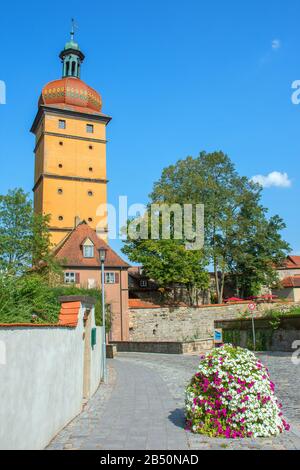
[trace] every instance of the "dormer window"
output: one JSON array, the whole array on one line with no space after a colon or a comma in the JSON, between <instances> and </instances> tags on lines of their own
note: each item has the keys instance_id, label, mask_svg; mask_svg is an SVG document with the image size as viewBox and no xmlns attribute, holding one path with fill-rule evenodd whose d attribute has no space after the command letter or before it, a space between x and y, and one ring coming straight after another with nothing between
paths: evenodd
<instances>
[{"instance_id":1,"label":"dormer window","mask_svg":"<svg viewBox=\"0 0 300 470\"><path fill-rule=\"evenodd\" d=\"M83 244L82 246L83 248L83 257L86 258L93 258L94 256L94 246L93 242L89 239L86 239Z\"/></svg>"}]
</instances>

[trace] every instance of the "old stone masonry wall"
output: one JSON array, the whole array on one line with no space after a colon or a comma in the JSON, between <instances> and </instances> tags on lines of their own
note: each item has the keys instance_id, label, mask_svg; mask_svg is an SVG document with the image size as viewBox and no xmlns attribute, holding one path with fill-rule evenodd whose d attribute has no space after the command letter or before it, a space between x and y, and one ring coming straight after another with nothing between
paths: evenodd
<instances>
[{"instance_id":1,"label":"old stone masonry wall","mask_svg":"<svg viewBox=\"0 0 300 470\"><path fill-rule=\"evenodd\" d=\"M170 308L161 308L129 309L129 333L130 341L192 341L198 339L205 339L213 337L214 321L237 319L248 310L248 303L236 304L212 306L206 306L194 308L190 307ZM258 310L255 314L255 317L261 317L267 310L279 308L291 308L291 304L286 305L271 303L273 304L262 304L258 305Z\"/></svg>"}]
</instances>

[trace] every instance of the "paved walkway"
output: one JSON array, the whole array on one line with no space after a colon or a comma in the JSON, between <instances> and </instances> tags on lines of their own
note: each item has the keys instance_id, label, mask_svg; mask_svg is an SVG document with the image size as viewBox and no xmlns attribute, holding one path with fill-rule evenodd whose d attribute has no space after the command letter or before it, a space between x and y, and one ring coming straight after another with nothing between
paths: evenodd
<instances>
[{"instance_id":1,"label":"paved walkway","mask_svg":"<svg viewBox=\"0 0 300 470\"><path fill-rule=\"evenodd\" d=\"M63 449L67 450L82 449L106 450L117 449L167 450L206 449L300 449L300 402L299 398L300 382L300 366L293 365L288 354L262 355L261 359L269 367L271 375L278 387L277 394L283 402L285 413L292 425L292 431L271 439L253 439L235 440L213 439L188 433L184 429L184 388L197 368L198 356L177 356L146 354L123 354L109 362L110 379L108 385L101 385L82 413L74 420L53 440L48 449Z\"/></svg>"}]
</instances>

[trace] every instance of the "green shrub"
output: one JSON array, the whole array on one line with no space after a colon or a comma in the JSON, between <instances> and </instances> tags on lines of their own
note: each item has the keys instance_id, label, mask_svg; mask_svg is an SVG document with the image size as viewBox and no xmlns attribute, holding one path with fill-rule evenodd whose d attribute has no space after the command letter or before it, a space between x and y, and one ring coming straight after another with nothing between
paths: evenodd
<instances>
[{"instance_id":1,"label":"green shrub","mask_svg":"<svg viewBox=\"0 0 300 470\"><path fill-rule=\"evenodd\" d=\"M4 275L0 275L0 323L28 323L32 322L43 323L56 323L58 320L58 315L61 308L55 293L49 286L45 278L36 274L32 274L19 277Z\"/></svg>"},{"instance_id":2,"label":"green shrub","mask_svg":"<svg viewBox=\"0 0 300 470\"><path fill-rule=\"evenodd\" d=\"M75 295L80 295L92 297L96 300L95 309L95 320L97 326L102 326L102 304L101 289L95 289L97 288L89 289L77 287L73 285L63 285L57 287L51 288L57 298L62 296ZM110 306L106 303L106 331L109 331L111 326L111 317Z\"/></svg>"},{"instance_id":3,"label":"green shrub","mask_svg":"<svg viewBox=\"0 0 300 470\"><path fill-rule=\"evenodd\" d=\"M102 309L101 290L79 288L71 285L67 286L51 287L46 276L34 273L19 277L0 274L0 323L57 323L61 306L58 299L60 296L73 295L82 295L96 298L95 312L96 322L97 326L102 326ZM106 306L107 317L106 326L106 330L109 331L111 323L111 318L109 306Z\"/></svg>"}]
</instances>

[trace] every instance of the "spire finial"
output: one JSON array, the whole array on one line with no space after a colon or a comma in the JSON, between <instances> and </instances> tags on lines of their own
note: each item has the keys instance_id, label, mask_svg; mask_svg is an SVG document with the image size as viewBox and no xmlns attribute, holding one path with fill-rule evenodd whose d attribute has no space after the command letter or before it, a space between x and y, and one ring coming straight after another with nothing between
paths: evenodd
<instances>
[{"instance_id":1,"label":"spire finial","mask_svg":"<svg viewBox=\"0 0 300 470\"><path fill-rule=\"evenodd\" d=\"M75 21L73 17L71 20L71 34L70 32L71 42L75 41L74 40L75 28Z\"/></svg>"},{"instance_id":2,"label":"spire finial","mask_svg":"<svg viewBox=\"0 0 300 470\"><path fill-rule=\"evenodd\" d=\"M59 57L61 58L63 65L63 77L70 76L80 78L80 73L81 65L84 59L84 55L81 51L78 44L74 39L75 30L77 26L73 17L71 20L71 24L70 41L66 43L64 48L62 52L60 53Z\"/></svg>"}]
</instances>

